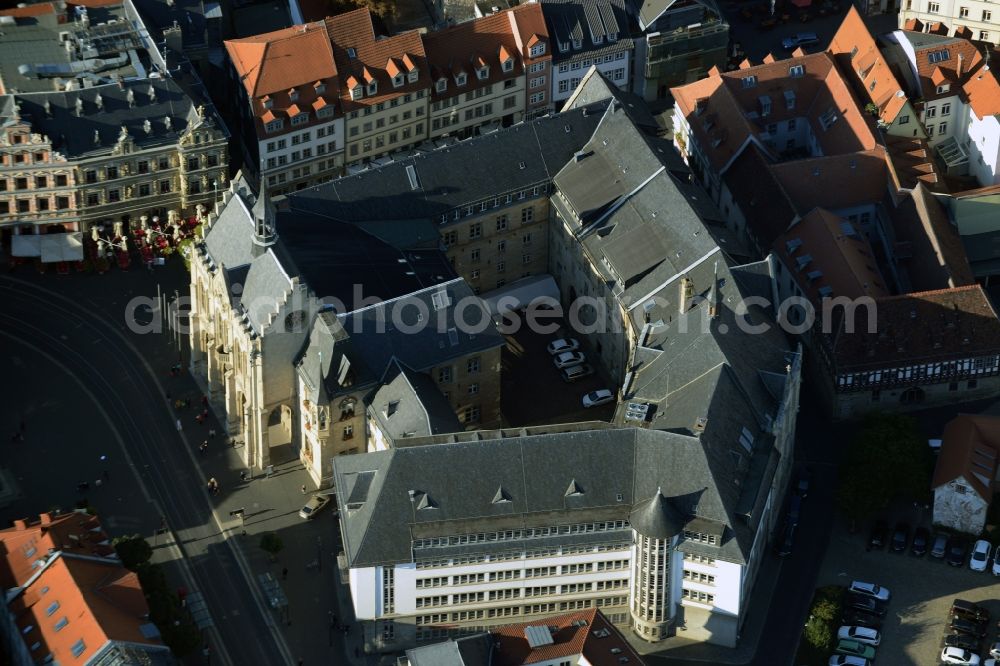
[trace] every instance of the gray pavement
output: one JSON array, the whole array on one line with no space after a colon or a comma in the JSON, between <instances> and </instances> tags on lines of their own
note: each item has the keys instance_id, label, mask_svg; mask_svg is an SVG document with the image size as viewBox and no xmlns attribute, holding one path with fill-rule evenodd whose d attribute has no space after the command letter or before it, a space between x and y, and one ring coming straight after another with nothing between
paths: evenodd
<instances>
[{"instance_id":1,"label":"gray pavement","mask_svg":"<svg viewBox=\"0 0 1000 666\"><path fill-rule=\"evenodd\" d=\"M126 330L122 318L127 300L136 295L156 296L157 281L165 293L184 292L186 276L178 264L151 274L137 270L102 275L41 276L24 270L0 278L0 294L6 306L0 316L0 371L5 371L0 424L13 432L22 418L26 425L26 442L14 443L5 435L5 462L21 485L21 495L1 513L5 519L34 515L54 507L71 508L83 497L75 491L79 482L91 482L85 500L97 508L110 534L140 533L148 535L175 586L204 595L216 626L205 634L215 664L367 663L353 655L360 631L330 631L331 612L339 625L354 620L334 572L338 533L332 511L307 524L296 515L303 502L300 486L308 480L296 461L280 466L273 478L239 485L239 460L220 434L203 457L196 450L211 425L198 425L193 418L201 394L188 374L171 377L168 369L178 360L176 342L168 334L135 335ZM270 572L279 582L289 602L289 613L279 616L259 591L259 575ZM274 530L286 544L275 563L258 548L260 533ZM193 406L184 413L175 414L169 398L192 397ZM212 475L220 480L223 492L212 498L203 484ZM246 507L246 537L228 511ZM153 538L161 516L167 516L169 531ZM179 415L184 429L179 434L174 424Z\"/></svg>"}]
</instances>

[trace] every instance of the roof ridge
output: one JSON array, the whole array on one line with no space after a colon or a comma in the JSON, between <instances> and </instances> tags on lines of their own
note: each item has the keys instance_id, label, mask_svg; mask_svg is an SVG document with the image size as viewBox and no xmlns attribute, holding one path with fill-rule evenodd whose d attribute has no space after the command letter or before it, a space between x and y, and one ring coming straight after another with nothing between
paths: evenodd
<instances>
[{"instance_id":1,"label":"roof ridge","mask_svg":"<svg viewBox=\"0 0 1000 666\"><path fill-rule=\"evenodd\" d=\"M911 298L924 298L928 296L949 293L953 293L971 290L977 290L982 292L982 287L977 283L969 285L963 285L938 289L879 297L875 300L882 302L886 301L901 300ZM986 294L983 292L984 298Z\"/></svg>"}]
</instances>

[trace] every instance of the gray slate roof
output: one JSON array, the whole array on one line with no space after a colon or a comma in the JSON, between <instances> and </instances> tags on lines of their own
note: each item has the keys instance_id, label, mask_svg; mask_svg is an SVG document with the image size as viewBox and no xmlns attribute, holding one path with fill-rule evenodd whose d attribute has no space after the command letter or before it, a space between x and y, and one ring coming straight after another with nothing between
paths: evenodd
<instances>
[{"instance_id":1,"label":"gray slate roof","mask_svg":"<svg viewBox=\"0 0 1000 666\"><path fill-rule=\"evenodd\" d=\"M257 199L245 180L241 175L232 188L234 192L232 199L222 208L205 237L205 246L211 258L217 265L230 269L249 264L253 258L253 243L254 223L251 210Z\"/></svg>"},{"instance_id":2,"label":"gray slate roof","mask_svg":"<svg viewBox=\"0 0 1000 666\"><path fill-rule=\"evenodd\" d=\"M414 437L421 437L464 430L450 404L434 382L427 374L414 371L402 365L394 359L381 380L380 385L366 401L383 431L392 440Z\"/></svg>"},{"instance_id":3,"label":"gray slate roof","mask_svg":"<svg viewBox=\"0 0 1000 666\"><path fill-rule=\"evenodd\" d=\"M495 348L504 344L504 340L497 330L486 307L462 278L455 279L401 297L340 315L340 321L345 330L350 334L356 348L368 367L375 369L387 368L393 358L413 370L424 371L458 357ZM461 321L456 320L457 306L464 304Z\"/></svg>"},{"instance_id":4,"label":"gray slate roof","mask_svg":"<svg viewBox=\"0 0 1000 666\"><path fill-rule=\"evenodd\" d=\"M603 101L584 108L537 119L440 149L410 157L296 193L291 198L295 209L338 220L355 222L425 219L437 224L441 216L457 207L550 180L563 165L590 137L607 102ZM406 169L411 166L419 184L417 190L412 187Z\"/></svg>"},{"instance_id":5,"label":"gray slate roof","mask_svg":"<svg viewBox=\"0 0 1000 666\"><path fill-rule=\"evenodd\" d=\"M412 561L411 537L474 533L486 530L555 525L600 520L627 520L634 504L654 496L659 488L682 514L716 525L728 522L724 503L708 479L709 465L699 439L663 431L625 428L398 448L361 455L336 457L333 464L347 557L351 568ZM741 563L749 553L728 532L713 551L718 558ZM567 535L554 540L596 543L615 536L606 534ZM424 510L411 506L410 491L419 499L428 498ZM567 496L567 489L574 479L583 493ZM511 501L494 502L499 487L505 490ZM500 544L473 544L473 550L505 547Z\"/></svg>"},{"instance_id":6,"label":"gray slate roof","mask_svg":"<svg viewBox=\"0 0 1000 666\"><path fill-rule=\"evenodd\" d=\"M349 390L354 390L375 384L379 376L368 367L356 349L353 342L338 320L335 312L328 310L318 314L314 320L306 346L296 362L298 373L304 382L308 393L306 397L318 403Z\"/></svg>"},{"instance_id":7,"label":"gray slate roof","mask_svg":"<svg viewBox=\"0 0 1000 666\"><path fill-rule=\"evenodd\" d=\"M543 0L542 7L552 44L553 61L557 63L575 58L583 54L592 55L628 50L634 48L633 40L629 37L630 27L624 0ZM581 43L580 49L573 48L574 39ZM569 50L564 52L559 45L570 44ZM614 35L618 38L612 42L607 35ZM595 38L601 39L600 43L594 42Z\"/></svg>"},{"instance_id":8,"label":"gray slate roof","mask_svg":"<svg viewBox=\"0 0 1000 666\"><path fill-rule=\"evenodd\" d=\"M113 84L66 92L36 93L16 96L23 118L30 119L34 131L47 135L53 141L53 149L69 157L109 154L117 143L124 125L136 146L142 147L177 143L178 139L189 126L201 122L197 112L197 103L188 96L172 78L159 78L125 83L124 88ZM224 127L211 106L205 106L205 121L220 128ZM77 100L83 100L82 115L76 116ZM150 132L146 132L144 123L148 120ZM50 104L50 113L45 110L45 102ZM95 142L95 131L100 138L100 144ZM128 100L130 91L133 98L132 106ZM98 105L98 95L103 105Z\"/></svg>"},{"instance_id":9,"label":"gray slate roof","mask_svg":"<svg viewBox=\"0 0 1000 666\"><path fill-rule=\"evenodd\" d=\"M483 633L456 639L450 638L443 642L426 645L411 649L405 652L411 666L489 666L492 662L494 638L488 633Z\"/></svg>"},{"instance_id":10,"label":"gray slate roof","mask_svg":"<svg viewBox=\"0 0 1000 666\"><path fill-rule=\"evenodd\" d=\"M681 533L689 518L676 509L672 502L658 489L657 493L651 498L637 504L630 513L629 522L634 530L645 537L663 540L669 539Z\"/></svg>"},{"instance_id":11,"label":"gray slate roof","mask_svg":"<svg viewBox=\"0 0 1000 666\"><path fill-rule=\"evenodd\" d=\"M276 253L271 249L255 257L251 262L241 297L241 302L255 330L259 333L265 333L272 325L272 317L278 313L279 307L292 291L293 286ZM277 326L283 322L274 322Z\"/></svg>"}]
</instances>

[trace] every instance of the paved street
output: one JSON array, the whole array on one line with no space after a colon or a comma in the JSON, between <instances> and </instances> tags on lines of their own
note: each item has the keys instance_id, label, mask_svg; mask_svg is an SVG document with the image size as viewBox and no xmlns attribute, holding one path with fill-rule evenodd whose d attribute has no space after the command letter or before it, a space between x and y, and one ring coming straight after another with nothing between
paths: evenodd
<instances>
[{"instance_id":1,"label":"paved street","mask_svg":"<svg viewBox=\"0 0 1000 666\"><path fill-rule=\"evenodd\" d=\"M27 426L25 443L3 440L9 451L2 459L18 481L22 495L1 513L6 522L54 508L71 509L83 498L96 509L111 536L138 532L150 537L157 561L163 563L176 586L205 595L215 626L205 634L215 664L302 664L342 663L344 654L353 660L358 632L331 631L331 616L339 623L350 623L349 603L334 579L337 530L332 511L307 524L296 515L304 500L299 487L308 480L296 461L277 467L274 477L240 485L237 455L218 435L203 457L197 448L211 426L194 422L200 394L189 376L169 377L169 367L177 362L177 347L169 334L130 334L123 325L126 302L135 295L156 296L157 279L166 293L184 289L184 272L177 264L152 274L141 271L112 272L105 275L41 276L25 270L1 278L0 342L5 350L0 365L5 377L0 425L13 433L22 418ZM281 617L269 608L257 582L268 571L281 583L290 611ZM286 546L272 564L258 546L261 533L275 531ZM240 536L239 521L229 517L229 510L245 507L247 537ZM175 414L170 398L190 397L193 407ZM212 475L221 481L222 493L211 498L204 486ZM166 518L170 533L152 539L161 516ZM87 481L90 489L81 496L76 488ZM175 427L179 415L184 432Z\"/></svg>"}]
</instances>

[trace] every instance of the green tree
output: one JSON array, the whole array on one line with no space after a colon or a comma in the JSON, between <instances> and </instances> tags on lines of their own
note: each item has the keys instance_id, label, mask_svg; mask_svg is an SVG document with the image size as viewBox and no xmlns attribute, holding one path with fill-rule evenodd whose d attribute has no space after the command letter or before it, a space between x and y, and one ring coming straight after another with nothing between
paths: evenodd
<instances>
[{"instance_id":1,"label":"green tree","mask_svg":"<svg viewBox=\"0 0 1000 666\"><path fill-rule=\"evenodd\" d=\"M152 556L152 549L145 539L137 534L124 536L114 538L112 544L115 549L116 553L124 566L131 571L136 571L150 560Z\"/></svg>"},{"instance_id":2,"label":"green tree","mask_svg":"<svg viewBox=\"0 0 1000 666\"><path fill-rule=\"evenodd\" d=\"M264 533L260 540L260 548L269 554L273 560L283 548L283 542L276 534L272 532Z\"/></svg>"},{"instance_id":3,"label":"green tree","mask_svg":"<svg viewBox=\"0 0 1000 666\"><path fill-rule=\"evenodd\" d=\"M811 645L821 652L828 652L832 646L833 633L829 623L813 616L806 624L803 633L805 640Z\"/></svg>"},{"instance_id":4,"label":"green tree","mask_svg":"<svg viewBox=\"0 0 1000 666\"><path fill-rule=\"evenodd\" d=\"M930 492L930 477L933 467L933 458L916 421L911 417L895 414L875 414L866 419L859 434L851 443L841 477L841 485L838 491L838 505L853 520L863 520L896 497L926 502Z\"/></svg>"}]
</instances>

